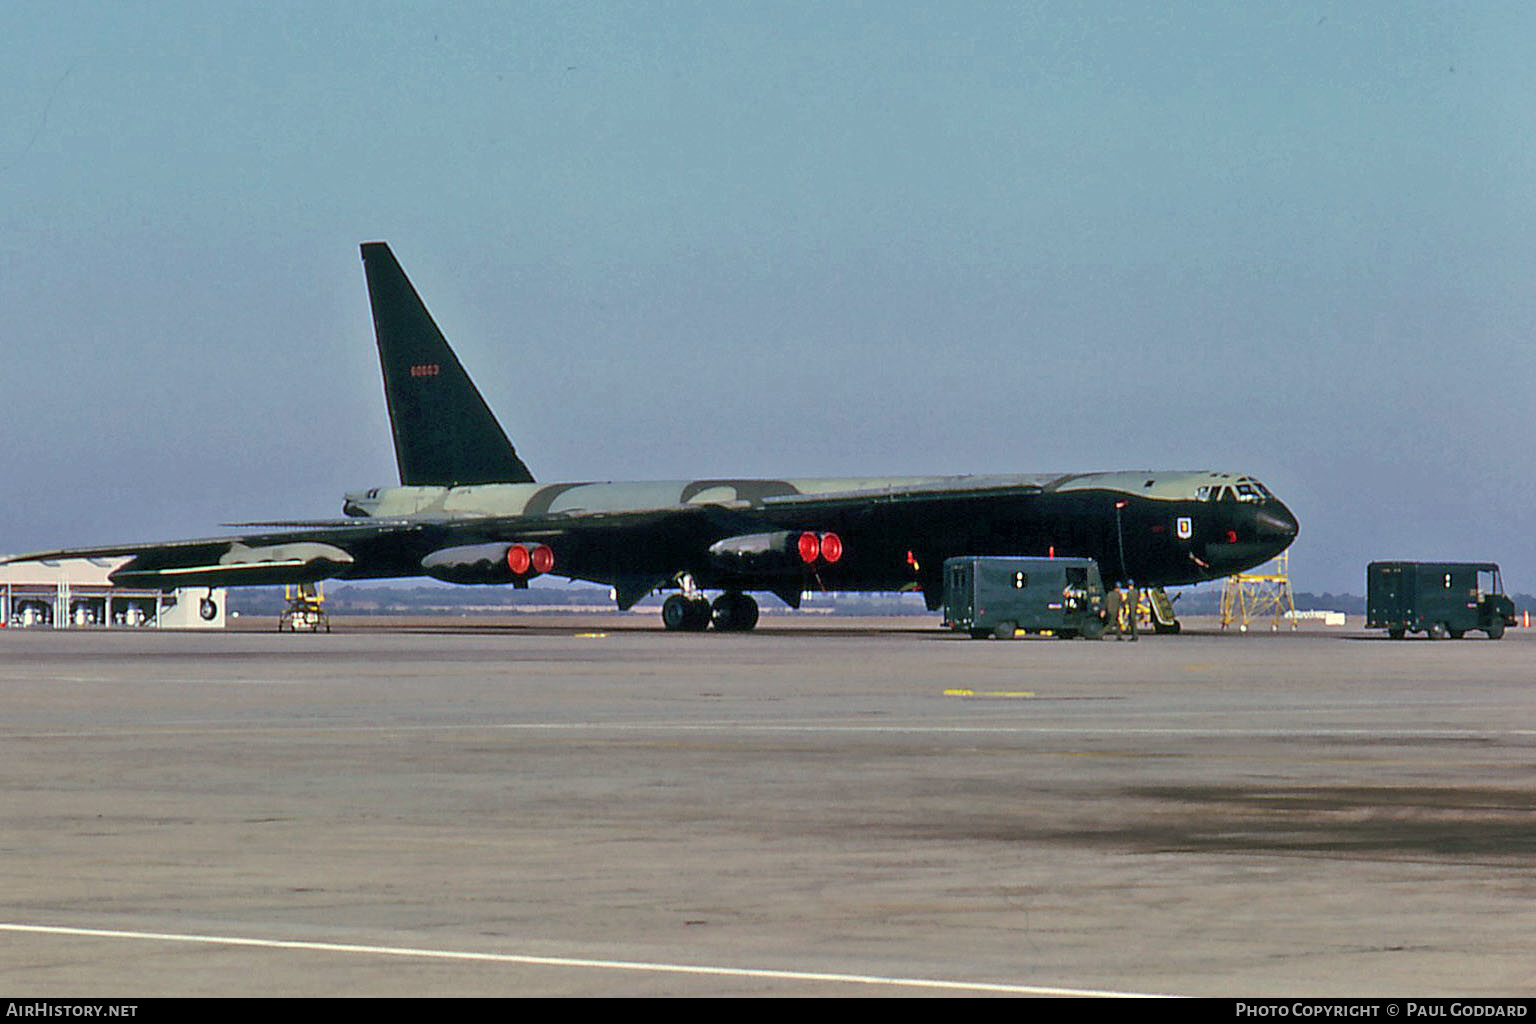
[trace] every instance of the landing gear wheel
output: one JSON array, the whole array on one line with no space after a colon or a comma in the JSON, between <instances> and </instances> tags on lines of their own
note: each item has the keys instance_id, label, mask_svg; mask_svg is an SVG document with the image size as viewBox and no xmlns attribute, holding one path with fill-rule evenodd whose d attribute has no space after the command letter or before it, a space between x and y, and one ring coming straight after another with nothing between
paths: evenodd
<instances>
[{"instance_id":1,"label":"landing gear wheel","mask_svg":"<svg viewBox=\"0 0 1536 1024\"><path fill-rule=\"evenodd\" d=\"M679 594L673 594L665 600L662 607L662 619L664 627L670 631L702 631L708 628L711 616L711 609L708 600L702 597L689 597Z\"/></svg>"},{"instance_id":2,"label":"landing gear wheel","mask_svg":"<svg viewBox=\"0 0 1536 1024\"><path fill-rule=\"evenodd\" d=\"M687 598L675 594L668 597L664 602L662 608L662 621L665 628L669 631L685 630L692 617L691 608L693 603Z\"/></svg>"},{"instance_id":3,"label":"landing gear wheel","mask_svg":"<svg viewBox=\"0 0 1536 1024\"><path fill-rule=\"evenodd\" d=\"M728 592L715 599L711 609L711 617L714 628L718 631L729 632L742 632L752 630L759 620L759 609L756 600L744 593Z\"/></svg>"}]
</instances>

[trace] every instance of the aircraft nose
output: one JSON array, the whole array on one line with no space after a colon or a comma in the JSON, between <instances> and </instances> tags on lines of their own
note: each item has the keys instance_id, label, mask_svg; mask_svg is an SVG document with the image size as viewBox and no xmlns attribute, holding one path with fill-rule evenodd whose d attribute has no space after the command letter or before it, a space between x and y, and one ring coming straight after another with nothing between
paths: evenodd
<instances>
[{"instance_id":1,"label":"aircraft nose","mask_svg":"<svg viewBox=\"0 0 1536 1024\"><path fill-rule=\"evenodd\" d=\"M1293 513L1284 505L1276 500L1252 512L1252 527L1259 542L1275 544L1281 550L1292 542L1299 533L1299 524Z\"/></svg>"},{"instance_id":2,"label":"aircraft nose","mask_svg":"<svg viewBox=\"0 0 1536 1024\"><path fill-rule=\"evenodd\" d=\"M1288 508L1279 502L1271 500L1261 506L1245 506L1228 520L1224 535L1220 533L1204 546L1203 564L1213 578L1245 570L1277 556L1289 546L1299 532L1298 522Z\"/></svg>"}]
</instances>

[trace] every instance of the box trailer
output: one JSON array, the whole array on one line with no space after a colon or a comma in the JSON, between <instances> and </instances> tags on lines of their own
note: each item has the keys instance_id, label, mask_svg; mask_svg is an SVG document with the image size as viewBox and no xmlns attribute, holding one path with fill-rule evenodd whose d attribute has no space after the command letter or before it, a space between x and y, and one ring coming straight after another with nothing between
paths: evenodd
<instances>
[{"instance_id":1,"label":"box trailer","mask_svg":"<svg viewBox=\"0 0 1536 1024\"><path fill-rule=\"evenodd\" d=\"M1499 567L1493 563L1411 562L1371 562L1367 568L1367 628L1386 629L1392 639L1401 639L1409 632L1423 632L1431 639L1450 637L1458 640L1471 630L1484 631L1490 639L1501 639L1507 626L1516 621L1513 602L1504 594Z\"/></svg>"},{"instance_id":2,"label":"box trailer","mask_svg":"<svg viewBox=\"0 0 1536 1024\"><path fill-rule=\"evenodd\" d=\"M1050 632L1065 639L1080 636L1096 639L1104 634L1104 591L1096 561L1085 558L1036 558L989 556L963 556L945 560L943 596L944 625L952 630L968 632L973 638L1011 638L1018 632Z\"/></svg>"}]
</instances>

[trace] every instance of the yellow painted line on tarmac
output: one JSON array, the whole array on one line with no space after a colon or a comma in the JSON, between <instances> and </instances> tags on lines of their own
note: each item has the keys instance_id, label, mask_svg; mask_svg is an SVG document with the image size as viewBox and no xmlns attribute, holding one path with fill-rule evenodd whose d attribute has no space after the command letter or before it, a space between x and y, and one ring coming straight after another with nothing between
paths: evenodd
<instances>
[{"instance_id":1,"label":"yellow painted line on tarmac","mask_svg":"<svg viewBox=\"0 0 1536 1024\"><path fill-rule=\"evenodd\" d=\"M596 639L605 638L608 634L600 632L590 632L588 633L580 633L574 634L575 638L592 638Z\"/></svg>"},{"instance_id":2,"label":"yellow painted line on tarmac","mask_svg":"<svg viewBox=\"0 0 1536 1024\"><path fill-rule=\"evenodd\" d=\"M947 689L943 691L943 696L956 697L1009 698L1031 698L1036 696L1035 692L1023 691L976 691L968 689Z\"/></svg>"}]
</instances>

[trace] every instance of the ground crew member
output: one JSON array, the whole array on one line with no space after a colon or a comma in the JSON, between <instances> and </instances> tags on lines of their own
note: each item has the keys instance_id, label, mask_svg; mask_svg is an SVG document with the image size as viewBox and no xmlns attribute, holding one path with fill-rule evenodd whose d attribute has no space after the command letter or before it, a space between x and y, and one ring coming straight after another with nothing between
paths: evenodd
<instances>
[{"instance_id":1,"label":"ground crew member","mask_svg":"<svg viewBox=\"0 0 1536 1024\"><path fill-rule=\"evenodd\" d=\"M1123 630L1123 593L1118 585L1106 593L1104 605L1108 628L1113 631L1116 641L1121 641Z\"/></svg>"}]
</instances>

